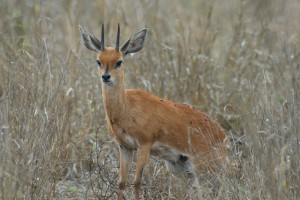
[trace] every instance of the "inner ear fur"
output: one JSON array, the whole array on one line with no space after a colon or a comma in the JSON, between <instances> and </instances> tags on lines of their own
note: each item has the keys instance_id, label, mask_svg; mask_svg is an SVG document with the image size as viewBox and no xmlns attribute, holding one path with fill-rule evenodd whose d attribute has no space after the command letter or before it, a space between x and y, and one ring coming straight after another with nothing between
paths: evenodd
<instances>
[{"instance_id":1,"label":"inner ear fur","mask_svg":"<svg viewBox=\"0 0 300 200\"><path fill-rule=\"evenodd\" d=\"M101 47L101 43L96 37L89 33L83 28L80 26L79 25L81 37L85 46L90 50L97 52L99 52Z\"/></svg>"},{"instance_id":2,"label":"inner ear fur","mask_svg":"<svg viewBox=\"0 0 300 200\"><path fill-rule=\"evenodd\" d=\"M122 45L121 50L124 56L130 53L134 53L139 51L143 48L147 34L147 29L144 29L138 32L134 35Z\"/></svg>"}]
</instances>

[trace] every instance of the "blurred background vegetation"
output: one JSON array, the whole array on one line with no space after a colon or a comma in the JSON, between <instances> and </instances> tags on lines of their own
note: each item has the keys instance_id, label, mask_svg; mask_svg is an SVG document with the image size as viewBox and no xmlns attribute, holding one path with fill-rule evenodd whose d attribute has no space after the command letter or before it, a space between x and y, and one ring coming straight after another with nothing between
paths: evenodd
<instances>
[{"instance_id":1,"label":"blurred background vegetation","mask_svg":"<svg viewBox=\"0 0 300 200\"><path fill-rule=\"evenodd\" d=\"M126 60L126 87L146 90L158 96L199 108L213 117L226 129L231 140L231 160L240 164L242 178L219 177L220 186L217 195L213 192L214 182L205 179L200 188L178 186L178 182L165 168L161 161L152 158L144 174L143 186L145 199L242 199L300 199L300 193L300 25L300 3L296 0L234 0L220 1L192 0L188 1L170 0L160 1L156 0L126 1L109 0L89 1L67 0L52 1L48 0L1 0L0 13L0 187L0 199L116 199L118 173L118 160L117 147L105 127L105 118L101 96L101 85L97 72L96 55L85 48L81 42L78 27L79 23L94 35L100 36L101 23L105 23L106 46L114 46L118 21L121 26L121 41L125 42L132 34L145 27L150 30L143 50ZM126 199L132 199L132 185L128 184Z\"/></svg>"}]
</instances>

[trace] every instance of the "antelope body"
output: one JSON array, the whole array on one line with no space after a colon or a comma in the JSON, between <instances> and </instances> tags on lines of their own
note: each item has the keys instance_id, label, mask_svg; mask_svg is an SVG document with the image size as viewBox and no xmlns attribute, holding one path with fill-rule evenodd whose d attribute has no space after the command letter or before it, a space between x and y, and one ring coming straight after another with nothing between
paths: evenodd
<instances>
[{"instance_id":1,"label":"antelope body","mask_svg":"<svg viewBox=\"0 0 300 200\"><path fill-rule=\"evenodd\" d=\"M116 46L115 48L104 46L104 29L102 25L102 32L101 41L80 27L80 32L85 46L89 49L97 52L97 61L99 65L99 73L102 79L102 92L108 128L119 145L120 171L119 190L118 198L122 199L126 184L129 167L132 160L133 151L137 151L137 161L134 184L135 190L135 198L139 200L139 194L141 183L142 173L150 155L158 156L164 160L169 170L175 175L183 178L194 177L198 174L209 171L212 172L219 171L223 165L228 163L227 153L229 142L225 133L218 123L202 112L184 105L174 103L168 100L161 99L145 91L124 88L124 57L128 54L136 52L143 48L147 32L147 29L138 32L119 48L120 28L118 24L118 30Z\"/></svg>"}]
</instances>

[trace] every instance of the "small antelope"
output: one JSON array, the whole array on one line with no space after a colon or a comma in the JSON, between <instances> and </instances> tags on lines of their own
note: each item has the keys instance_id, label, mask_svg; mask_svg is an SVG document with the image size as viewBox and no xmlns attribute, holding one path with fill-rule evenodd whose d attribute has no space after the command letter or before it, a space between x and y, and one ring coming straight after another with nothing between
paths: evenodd
<instances>
[{"instance_id":1,"label":"small antelope","mask_svg":"<svg viewBox=\"0 0 300 200\"><path fill-rule=\"evenodd\" d=\"M101 41L80 27L80 32L84 43L87 48L97 53L97 62L99 66L99 73L102 80L102 93L104 106L106 114L107 128L111 132L119 147L120 171L118 199L122 199L126 185L129 168L133 155L133 151L136 151L137 160L134 184L135 192L135 198L139 199L142 175L143 170L149 159L150 155L157 156L164 160L167 167L173 174L182 178L196 177L198 173L209 172L215 172L220 170L222 166L228 164L227 152L228 154L229 141L224 131L218 123L214 121L206 114L198 110L181 104L177 104L168 100L162 99L142 90L128 89L124 88L125 57L129 54L137 52L143 48L148 30L144 29L134 35L120 47L120 27L118 23L118 29L115 48L104 46L104 28L102 24Z\"/></svg>"}]
</instances>

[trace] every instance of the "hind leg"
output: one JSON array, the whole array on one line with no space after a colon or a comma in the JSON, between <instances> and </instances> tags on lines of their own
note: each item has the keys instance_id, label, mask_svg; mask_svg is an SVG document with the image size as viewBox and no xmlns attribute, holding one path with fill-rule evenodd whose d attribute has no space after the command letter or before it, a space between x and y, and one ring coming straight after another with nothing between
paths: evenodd
<instances>
[{"instance_id":1,"label":"hind leg","mask_svg":"<svg viewBox=\"0 0 300 200\"><path fill-rule=\"evenodd\" d=\"M188 192L193 184L194 180L194 172L193 168L191 164L188 160L182 159L180 160L180 159L176 161L169 160L165 160L165 163L168 169L178 180L175 181L180 183L175 185L178 197L177 195L178 200L179 199L183 199L190 195L189 192ZM184 162L181 161L186 161Z\"/></svg>"},{"instance_id":2,"label":"hind leg","mask_svg":"<svg viewBox=\"0 0 300 200\"><path fill-rule=\"evenodd\" d=\"M188 159L178 159L177 161L169 160L165 160L165 163L168 169L171 173L177 177L182 178L192 178L194 175L194 170L192 165Z\"/></svg>"},{"instance_id":3,"label":"hind leg","mask_svg":"<svg viewBox=\"0 0 300 200\"><path fill-rule=\"evenodd\" d=\"M219 197L223 190L222 183L223 176L224 174L219 172L222 172L222 162L216 162L216 160L212 161L211 159L204 160L203 158L199 163L198 159L192 160L194 159L191 159L195 168L195 174L197 186L198 187L199 187L198 193L199 191L199 196L202 194L201 191L205 190L207 194L210 194L215 198Z\"/></svg>"}]
</instances>

